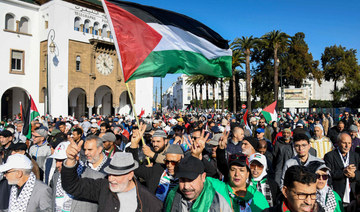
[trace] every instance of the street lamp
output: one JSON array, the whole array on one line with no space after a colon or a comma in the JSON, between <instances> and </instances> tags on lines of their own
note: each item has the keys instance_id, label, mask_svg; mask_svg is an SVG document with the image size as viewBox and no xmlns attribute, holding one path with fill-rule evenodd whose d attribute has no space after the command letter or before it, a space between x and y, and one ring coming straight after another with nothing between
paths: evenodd
<instances>
[{"instance_id":1,"label":"street lamp","mask_svg":"<svg viewBox=\"0 0 360 212\"><path fill-rule=\"evenodd\" d=\"M282 105L282 109L283 107L284 102L283 95L283 76L282 69L280 69L281 79L280 83L281 89L281 99L283 104ZM276 61L276 66L279 67L280 61L278 57Z\"/></svg>"},{"instance_id":2,"label":"street lamp","mask_svg":"<svg viewBox=\"0 0 360 212\"><path fill-rule=\"evenodd\" d=\"M47 58L46 79L47 77L46 86L47 86L46 93L47 98L46 101L46 114L50 114L50 108L49 103L50 105L49 96L49 63L49 51L47 51ZM54 53L55 51L56 46L54 42L55 35L55 31L52 29L50 29L48 33L47 40L47 45L48 49L46 50L50 50L50 53ZM49 43L49 37L51 41L50 45Z\"/></svg>"}]
</instances>

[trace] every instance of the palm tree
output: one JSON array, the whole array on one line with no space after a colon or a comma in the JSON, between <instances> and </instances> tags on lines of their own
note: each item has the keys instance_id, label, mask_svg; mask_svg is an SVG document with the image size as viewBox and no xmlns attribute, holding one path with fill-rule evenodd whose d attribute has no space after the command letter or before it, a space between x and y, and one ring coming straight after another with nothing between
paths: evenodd
<instances>
[{"instance_id":1,"label":"palm tree","mask_svg":"<svg viewBox=\"0 0 360 212\"><path fill-rule=\"evenodd\" d=\"M278 69L279 64L278 53L279 50L282 51L288 46L288 44L290 36L285 33L278 30L274 30L262 36L263 41L265 41L267 48L269 48L273 50L274 68L274 98L276 102L278 99L279 79L278 81L279 76Z\"/></svg>"},{"instance_id":2,"label":"palm tree","mask_svg":"<svg viewBox=\"0 0 360 212\"><path fill-rule=\"evenodd\" d=\"M213 106L215 106L215 86L217 83L219 79L219 78L211 76L207 76L209 75L205 76L206 83L211 85L212 86L212 90L213 96L212 95L213 101Z\"/></svg>"},{"instance_id":3,"label":"palm tree","mask_svg":"<svg viewBox=\"0 0 360 212\"><path fill-rule=\"evenodd\" d=\"M196 75L191 75L193 76L189 76L186 80L186 84L190 85L194 88L195 96L195 103L194 107L197 107L197 98L198 100L197 95L197 86L195 78Z\"/></svg>"},{"instance_id":4,"label":"palm tree","mask_svg":"<svg viewBox=\"0 0 360 212\"><path fill-rule=\"evenodd\" d=\"M186 81L186 83L193 86L194 88L196 103L197 101L197 86L201 87L200 88L200 103L199 107L201 110L203 102L202 95L202 86L203 86L205 82L204 77L203 75L191 75L193 76L189 76L189 77Z\"/></svg>"},{"instance_id":5,"label":"palm tree","mask_svg":"<svg viewBox=\"0 0 360 212\"><path fill-rule=\"evenodd\" d=\"M233 51L232 60L232 83L233 87L232 94L229 93L229 97L231 95L233 95L233 112L236 113L236 92L236 81L237 67L243 68L241 64L245 62L244 61L243 53L241 50L234 48L236 47L234 42L233 41L230 45L230 47Z\"/></svg>"},{"instance_id":6,"label":"palm tree","mask_svg":"<svg viewBox=\"0 0 360 212\"><path fill-rule=\"evenodd\" d=\"M242 36L242 38L239 38L235 39L234 44L235 49L239 49L244 52L246 61L246 83L247 103L247 107L250 112L252 110L251 101L251 90L250 85L251 81L250 68L250 63L251 49L257 48L259 42L258 39L253 37L254 36L246 37Z\"/></svg>"}]
</instances>

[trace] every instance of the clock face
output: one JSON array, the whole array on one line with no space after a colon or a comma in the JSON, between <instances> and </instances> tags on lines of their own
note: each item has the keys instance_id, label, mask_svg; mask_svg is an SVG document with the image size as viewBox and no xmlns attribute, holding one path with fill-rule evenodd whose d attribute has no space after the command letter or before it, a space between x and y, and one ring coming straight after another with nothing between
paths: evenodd
<instances>
[{"instance_id":1,"label":"clock face","mask_svg":"<svg viewBox=\"0 0 360 212\"><path fill-rule=\"evenodd\" d=\"M109 75L112 71L114 67L114 64L112 59L109 55L101 53L96 59L96 65L97 69L101 74L105 75Z\"/></svg>"}]
</instances>

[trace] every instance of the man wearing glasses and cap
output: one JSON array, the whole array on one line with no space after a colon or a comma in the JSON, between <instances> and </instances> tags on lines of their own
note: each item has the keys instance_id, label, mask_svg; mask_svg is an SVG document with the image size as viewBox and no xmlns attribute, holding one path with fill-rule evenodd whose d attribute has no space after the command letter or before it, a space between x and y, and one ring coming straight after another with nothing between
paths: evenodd
<instances>
[{"instance_id":1,"label":"man wearing glasses and cap","mask_svg":"<svg viewBox=\"0 0 360 212\"><path fill-rule=\"evenodd\" d=\"M81 149L82 141L79 144L71 142L66 151L67 157L63 164L61 175L61 182L62 180L64 190L75 197L85 199L89 201L98 202L99 206L98 211L162 211L162 203L143 186L134 179L134 170L138 168L138 162L134 160L131 153L120 152L116 152L109 165L103 170L108 174L108 179L97 179L97 180L86 178L79 179L76 171L78 163L76 160L77 156Z\"/></svg>"},{"instance_id":2,"label":"man wearing glasses and cap","mask_svg":"<svg viewBox=\"0 0 360 212\"><path fill-rule=\"evenodd\" d=\"M30 159L26 156L21 154L15 154L10 156L9 156L5 164L0 165L0 172L3 172L7 180L9 185L12 185L10 193L9 207L9 211L23 212L26 211L52 211L51 190L47 185L40 181L36 179L36 176L32 172L32 163Z\"/></svg>"}]
</instances>

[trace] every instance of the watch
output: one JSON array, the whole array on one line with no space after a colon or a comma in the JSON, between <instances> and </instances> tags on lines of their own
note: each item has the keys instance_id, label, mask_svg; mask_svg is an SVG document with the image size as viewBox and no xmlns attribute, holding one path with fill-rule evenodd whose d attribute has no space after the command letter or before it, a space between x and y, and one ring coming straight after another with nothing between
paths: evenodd
<instances>
[{"instance_id":1,"label":"watch","mask_svg":"<svg viewBox=\"0 0 360 212\"><path fill-rule=\"evenodd\" d=\"M112 58L111 59L110 55L102 53L103 54L98 55L98 57L96 59L96 67L99 72L104 75L109 75L112 71L114 67L114 64Z\"/></svg>"}]
</instances>

